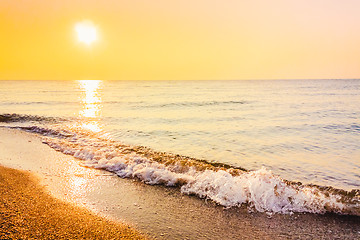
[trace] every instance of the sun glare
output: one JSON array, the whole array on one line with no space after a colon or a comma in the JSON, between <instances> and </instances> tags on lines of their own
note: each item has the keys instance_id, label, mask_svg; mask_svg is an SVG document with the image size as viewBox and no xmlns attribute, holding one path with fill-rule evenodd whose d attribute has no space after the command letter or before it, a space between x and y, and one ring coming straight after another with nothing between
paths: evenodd
<instances>
[{"instance_id":1,"label":"sun glare","mask_svg":"<svg viewBox=\"0 0 360 240\"><path fill-rule=\"evenodd\" d=\"M84 118L82 120L80 123L80 129L95 132L100 132L102 129L99 120L100 116L101 118L102 102L100 93L102 81L98 80L79 80L79 85L82 93L81 100L82 104L82 108L79 113L80 116Z\"/></svg>"},{"instance_id":2,"label":"sun glare","mask_svg":"<svg viewBox=\"0 0 360 240\"><path fill-rule=\"evenodd\" d=\"M76 29L78 40L88 45L89 45L97 39L97 33L96 28L93 23L92 23L89 21L81 21L83 22L78 22L75 26L75 31Z\"/></svg>"},{"instance_id":3,"label":"sun glare","mask_svg":"<svg viewBox=\"0 0 360 240\"><path fill-rule=\"evenodd\" d=\"M101 104L101 99L99 94L99 90L101 82L100 80L79 80L80 86L84 94L82 101L83 105L83 109L80 113L81 116L88 118L95 118L100 116Z\"/></svg>"}]
</instances>

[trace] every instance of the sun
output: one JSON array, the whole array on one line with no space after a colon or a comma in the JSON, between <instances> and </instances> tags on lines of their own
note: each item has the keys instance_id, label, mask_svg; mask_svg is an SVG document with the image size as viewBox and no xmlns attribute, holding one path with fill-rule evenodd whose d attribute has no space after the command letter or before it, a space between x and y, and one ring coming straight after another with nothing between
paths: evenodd
<instances>
[{"instance_id":1,"label":"sun","mask_svg":"<svg viewBox=\"0 0 360 240\"><path fill-rule=\"evenodd\" d=\"M94 42L97 38L97 33L96 28L92 22L90 21L84 21L76 23L75 28L76 33L77 31L77 36L79 41L89 45Z\"/></svg>"}]
</instances>

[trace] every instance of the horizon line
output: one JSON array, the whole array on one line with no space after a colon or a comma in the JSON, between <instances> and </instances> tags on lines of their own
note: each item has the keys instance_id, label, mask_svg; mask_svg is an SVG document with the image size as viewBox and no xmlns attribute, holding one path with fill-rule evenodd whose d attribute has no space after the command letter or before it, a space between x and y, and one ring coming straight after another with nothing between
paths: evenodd
<instances>
[{"instance_id":1,"label":"horizon line","mask_svg":"<svg viewBox=\"0 0 360 240\"><path fill-rule=\"evenodd\" d=\"M0 81L75 81L88 80L93 81L91 80L106 81L289 81L310 80L360 80L360 78L270 78L268 79L264 78L258 79L153 79L149 80L143 79L0 79Z\"/></svg>"}]
</instances>

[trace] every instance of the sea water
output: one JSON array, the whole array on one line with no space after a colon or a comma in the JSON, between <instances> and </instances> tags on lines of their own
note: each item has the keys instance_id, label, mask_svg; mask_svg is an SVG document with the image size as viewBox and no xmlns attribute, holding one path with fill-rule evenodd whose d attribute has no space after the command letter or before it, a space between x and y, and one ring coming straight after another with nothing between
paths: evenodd
<instances>
[{"instance_id":1,"label":"sea water","mask_svg":"<svg viewBox=\"0 0 360 240\"><path fill-rule=\"evenodd\" d=\"M149 184L162 184L168 186L179 186L183 193L210 199L226 207L239 206L244 203L259 211L278 212L323 212L327 209L338 212L359 214L360 164L360 80L295 80L219 81L86 81L0 81L0 120L2 126L21 128L44 136L43 142L57 150L83 160L85 165L114 172L120 177L135 177Z\"/></svg>"}]
</instances>

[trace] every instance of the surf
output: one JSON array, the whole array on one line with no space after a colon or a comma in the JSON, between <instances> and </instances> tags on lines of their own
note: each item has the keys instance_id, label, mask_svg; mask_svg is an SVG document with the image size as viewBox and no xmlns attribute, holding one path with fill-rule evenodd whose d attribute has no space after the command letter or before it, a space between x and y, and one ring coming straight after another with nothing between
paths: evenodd
<instances>
[{"instance_id":1,"label":"surf","mask_svg":"<svg viewBox=\"0 0 360 240\"><path fill-rule=\"evenodd\" d=\"M213 202L226 208L247 207L249 211L265 212L269 214L280 213L280 214L309 213L323 214L331 212L339 214L360 215L360 189L348 191L331 187L289 181L274 174L264 167L256 170L249 171L245 169L225 164L198 159L171 153L155 151L148 147L125 144L107 137L102 133L66 128L65 124L42 125L14 126L13 127L42 136L42 142L55 150L74 157L79 160L82 166L105 170L114 173L119 177L137 179L149 185L161 185L178 188L182 194L193 195ZM38 118L32 117L15 115L4 120L19 121L25 118L29 120ZM53 118L45 119L52 123Z\"/></svg>"}]
</instances>

